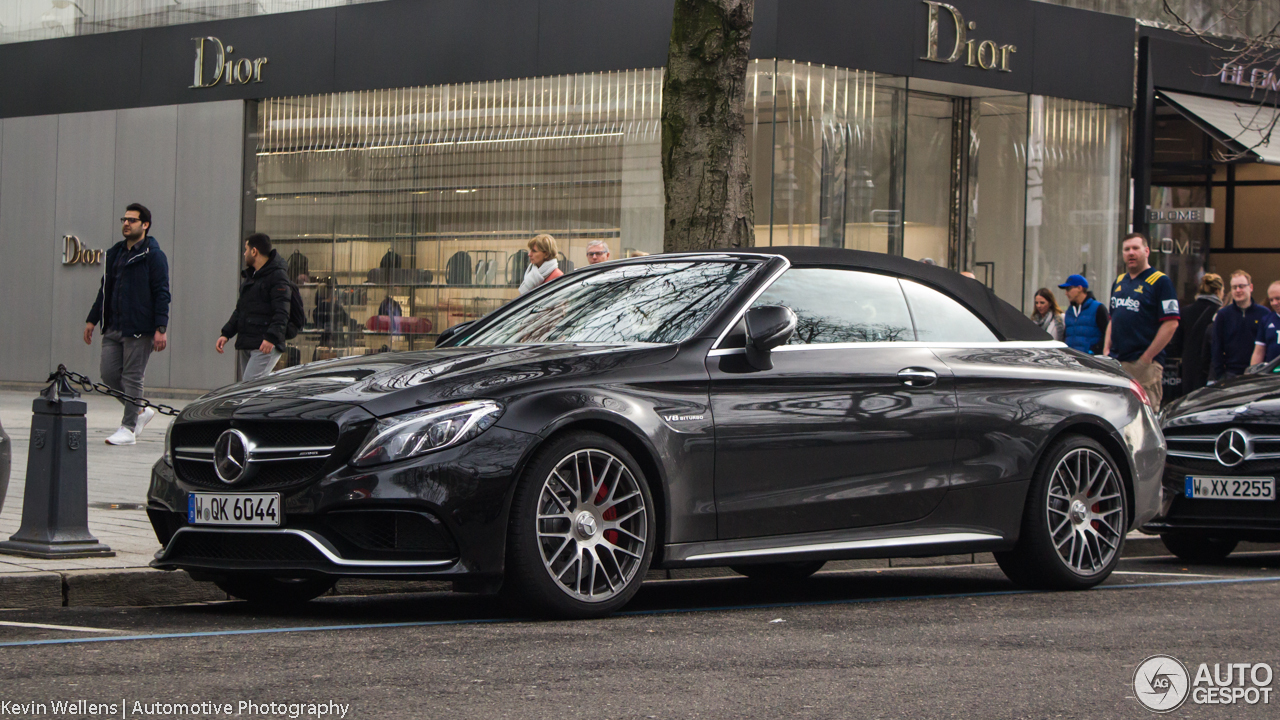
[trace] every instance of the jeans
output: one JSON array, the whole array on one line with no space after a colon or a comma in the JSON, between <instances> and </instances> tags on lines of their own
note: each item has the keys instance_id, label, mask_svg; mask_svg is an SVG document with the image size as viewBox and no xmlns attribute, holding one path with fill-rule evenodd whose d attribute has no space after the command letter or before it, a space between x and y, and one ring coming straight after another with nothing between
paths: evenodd
<instances>
[{"instance_id":1,"label":"jeans","mask_svg":"<svg viewBox=\"0 0 1280 720\"><path fill-rule=\"evenodd\" d=\"M237 350L240 367L242 382L255 380L269 374L274 368L282 352L280 348L276 347L269 353L263 353L259 350Z\"/></svg>"},{"instance_id":2,"label":"jeans","mask_svg":"<svg viewBox=\"0 0 1280 720\"><path fill-rule=\"evenodd\" d=\"M123 335L116 330L108 330L103 333L101 363L101 374L104 384L131 396L139 398L143 397L145 372L148 361L153 349L153 337L149 335L136 337ZM136 427L140 406L121 400L124 410L121 425L132 430Z\"/></svg>"}]
</instances>

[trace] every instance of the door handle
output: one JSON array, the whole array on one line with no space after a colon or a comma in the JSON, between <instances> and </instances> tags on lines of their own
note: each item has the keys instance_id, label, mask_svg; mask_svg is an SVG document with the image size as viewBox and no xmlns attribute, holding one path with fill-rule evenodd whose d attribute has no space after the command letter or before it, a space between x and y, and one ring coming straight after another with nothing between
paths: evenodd
<instances>
[{"instance_id":1,"label":"door handle","mask_svg":"<svg viewBox=\"0 0 1280 720\"><path fill-rule=\"evenodd\" d=\"M933 385L937 380L937 373L931 370L924 368L906 368L898 372L897 376L903 384L912 387L925 387Z\"/></svg>"}]
</instances>

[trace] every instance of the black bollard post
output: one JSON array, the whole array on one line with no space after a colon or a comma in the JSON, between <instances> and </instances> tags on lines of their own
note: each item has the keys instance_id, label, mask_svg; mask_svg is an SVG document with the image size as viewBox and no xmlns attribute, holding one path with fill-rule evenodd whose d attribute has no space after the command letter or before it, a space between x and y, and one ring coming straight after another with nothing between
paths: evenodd
<instances>
[{"instance_id":1,"label":"black bollard post","mask_svg":"<svg viewBox=\"0 0 1280 720\"><path fill-rule=\"evenodd\" d=\"M51 378L51 384L33 403L33 417L24 496L22 522L18 532L0 544L0 553L48 559L115 556L114 551L94 538L87 528L87 485L86 404L68 383L61 367Z\"/></svg>"}]
</instances>

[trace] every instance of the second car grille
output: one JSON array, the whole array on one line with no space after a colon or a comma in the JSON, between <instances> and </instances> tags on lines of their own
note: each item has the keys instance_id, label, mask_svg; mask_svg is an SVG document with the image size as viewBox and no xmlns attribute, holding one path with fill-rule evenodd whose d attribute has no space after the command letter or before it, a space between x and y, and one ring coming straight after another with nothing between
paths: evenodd
<instances>
[{"instance_id":1,"label":"second car grille","mask_svg":"<svg viewBox=\"0 0 1280 720\"><path fill-rule=\"evenodd\" d=\"M224 490L264 490L283 489L304 483L320 474L328 464L345 461L345 457L333 458L339 442L339 430L336 423L324 421L236 421L180 423L174 427L172 437L174 468L180 479L194 486ZM219 437L230 428L240 431L254 445L253 454L247 461L252 468L243 480L228 485L218 476L214 461L214 450Z\"/></svg>"},{"instance_id":2,"label":"second car grille","mask_svg":"<svg viewBox=\"0 0 1280 720\"><path fill-rule=\"evenodd\" d=\"M1280 427L1272 425L1226 424L1212 424L1165 429L1164 433L1168 446L1168 455L1178 466L1193 467L1200 472L1223 471L1229 468L1233 470L1271 468L1280 467ZM1229 465L1220 462L1215 450L1219 437L1229 430L1238 430L1245 441L1241 460Z\"/></svg>"}]
</instances>

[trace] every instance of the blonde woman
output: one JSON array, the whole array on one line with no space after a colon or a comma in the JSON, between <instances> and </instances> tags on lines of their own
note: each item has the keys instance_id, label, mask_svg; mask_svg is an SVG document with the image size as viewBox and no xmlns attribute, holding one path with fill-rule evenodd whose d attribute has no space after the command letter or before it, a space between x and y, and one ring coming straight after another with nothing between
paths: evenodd
<instances>
[{"instance_id":1,"label":"blonde woman","mask_svg":"<svg viewBox=\"0 0 1280 720\"><path fill-rule=\"evenodd\" d=\"M559 269L557 260L558 250L555 239L547 234L539 234L528 241L529 266L521 283L518 290L520 295L527 294L541 285L565 274Z\"/></svg>"},{"instance_id":2,"label":"blonde woman","mask_svg":"<svg viewBox=\"0 0 1280 720\"><path fill-rule=\"evenodd\" d=\"M1047 288L1041 288L1035 293L1034 303L1035 311L1031 319L1041 326L1055 341L1062 341L1065 334L1065 328L1063 314L1053 292Z\"/></svg>"}]
</instances>

